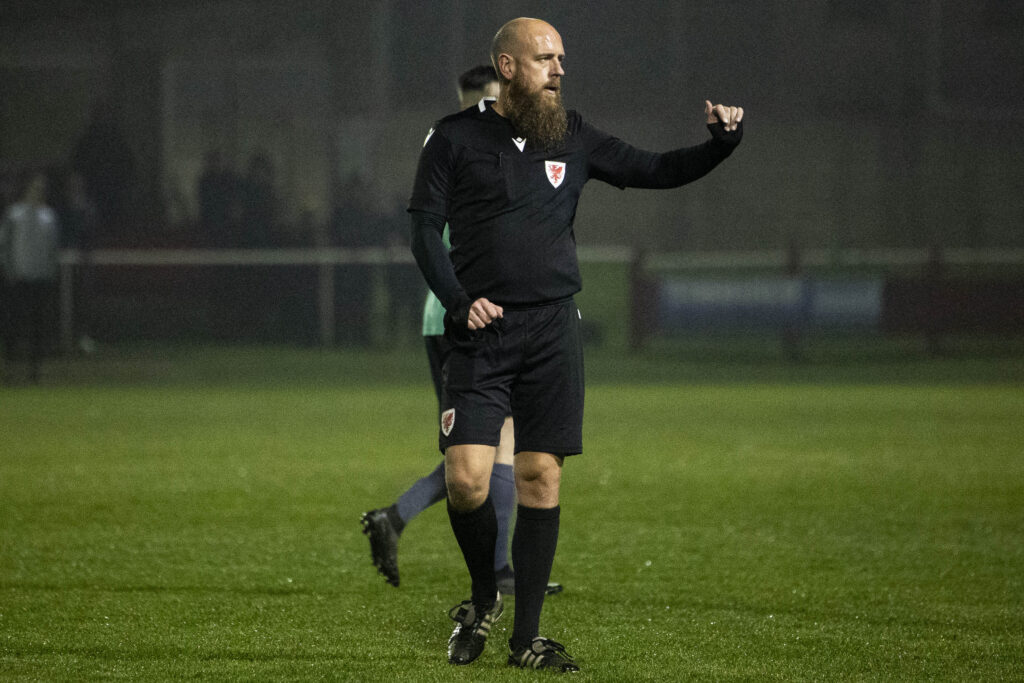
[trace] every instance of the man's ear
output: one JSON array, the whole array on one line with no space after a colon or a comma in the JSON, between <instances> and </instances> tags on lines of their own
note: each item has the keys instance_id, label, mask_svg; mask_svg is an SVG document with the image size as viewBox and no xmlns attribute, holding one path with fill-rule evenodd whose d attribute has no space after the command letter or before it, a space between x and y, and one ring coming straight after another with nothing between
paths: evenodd
<instances>
[{"instance_id":1,"label":"man's ear","mask_svg":"<svg viewBox=\"0 0 1024 683\"><path fill-rule=\"evenodd\" d=\"M498 70L500 75L506 80L511 80L514 72L514 59L508 53L503 53L498 56Z\"/></svg>"}]
</instances>

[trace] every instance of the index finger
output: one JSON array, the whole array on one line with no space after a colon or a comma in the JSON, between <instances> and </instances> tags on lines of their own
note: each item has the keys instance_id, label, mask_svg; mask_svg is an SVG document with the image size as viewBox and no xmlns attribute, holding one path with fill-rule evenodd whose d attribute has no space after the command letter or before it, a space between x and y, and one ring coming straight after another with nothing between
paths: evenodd
<instances>
[{"instance_id":1,"label":"index finger","mask_svg":"<svg viewBox=\"0 0 1024 683\"><path fill-rule=\"evenodd\" d=\"M470 317L476 316L479 321L478 325L481 327L488 325L496 318L502 317L503 311L502 307L495 305L485 298L482 297L474 301L470 308Z\"/></svg>"}]
</instances>

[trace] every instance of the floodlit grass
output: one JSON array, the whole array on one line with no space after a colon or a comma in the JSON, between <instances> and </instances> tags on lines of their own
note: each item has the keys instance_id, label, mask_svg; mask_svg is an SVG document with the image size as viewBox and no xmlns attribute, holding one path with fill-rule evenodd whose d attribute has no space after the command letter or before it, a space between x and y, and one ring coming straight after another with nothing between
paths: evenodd
<instances>
[{"instance_id":1,"label":"floodlit grass","mask_svg":"<svg viewBox=\"0 0 1024 683\"><path fill-rule=\"evenodd\" d=\"M553 574L567 589L547 602L541 631L566 644L584 669L574 680L1000 680L1024 678L1024 401L1019 360L883 361L872 366L700 365L657 354L627 360L596 352L590 357L585 454L566 463L560 547ZM504 642L512 625L509 609L481 660L462 670L446 665L447 608L465 597L468 581L441 505L410 524L401 544L402 587L394 590L375 574L357 521L360 511L386 503L436 463L432 397L419 353L349 354L273 349L180 349L121 352L49 364L44 387L0 388L0 678L7 680L485 680L533 680L536 674L506 670Z\"/></svg>"}]
</instances>

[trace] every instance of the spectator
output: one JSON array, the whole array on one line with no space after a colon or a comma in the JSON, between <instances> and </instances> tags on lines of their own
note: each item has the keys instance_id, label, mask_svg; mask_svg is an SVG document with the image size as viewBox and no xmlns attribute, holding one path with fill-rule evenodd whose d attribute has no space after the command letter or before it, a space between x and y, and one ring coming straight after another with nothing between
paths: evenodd
<instances>
[{"instance_id":1,"label":"spectator","mask_svg":"<svg viewBox=\"0 0 1024 683\"><path fill-rule=\"evenodd\" d=\"M343 345L368 346L371 342L371 303L373 299L374 271L372 265L355 262L339 266L336 272L335 287L337 338ZM331 223L331 231L338 246L352 248L383 246L384 236L379 233L378 218L371 204L371 188L358 176L353 176L337 193Z\"/></svg>"},{"instance_id":2,"label":"spectator","mask_svg":"<svg viewBox=\"0 0 1024 683\"><path fill-rule=\"evenodd\" d=\"M6 287L5 308L5 375L8 380L12 377L13 364L20 356L20 344L27 335L30 381L37 383L47 340L47 323L52 321L55 308L59 267L58 260L59 228L57 214L47 203L48 179L42 171L30 171L25 174L18 200L6 210L0 223L0 258Z\"/></svg>"},{"instance_id":3,"label":"spectator","mask_svg":"<svg viewBox=\"0 0 1024 683\"><path fill-rule=\"evenodd\" d=\"M228 166L219 150L211 150L206 154L204 167L198 182L199 219L203 242L209 246L223 247L236 246L235 232L238 215L238 191L240 183L236 173Z\"/></svg>"},{"instance_id":4,"label":"spectator","mask_svg":"<svg viewBox=\"0 0 1024 683\"><path fill-rule=\"evenodd\" d=\"M83 176L88 194L96 206L98 230L104 234L96 238L109 242L123 241L126 236L131 197L135 187L136 171L134 158L112 102L101 100L95 107L85 130L75 146L72 155L72 167Z\"/></svg>"},{"instance_id":5,"label":"spectator","mask_svg":"<svg viewBox=\"0 0 1024 683\"><path fill-rule=\"evenodd\" d=\"M242 245L249 247L273 247L276 225L277 201L274 180L274 169L272 161L265 152L259 151L251 158L246 178L242 187L241 226Z\"/></svg>"},{"instance_id":6,"label":"spectator","mask_svg":"<svg viewBox=\"0 0 1024 683\"><path fill-rule=\"evenodd\" d=\"M17 182L16 175L10 165L3 163L0 166L0 216L5 211L7 207L17 199Z\"/></svg>"},{"instance_id":7,"label":"spectator","mask_svg":"<svg viewBox=\"0 0 1024 683\"><path fill-rule=\"evenodd\" d=\"M96 208L87 193L84 179L80 173L73 171L64 178L62 193L58 203L58 210L62 247L77 250L79 258L74 281L75 303L74 332L78 347L83 353L92 353L95 349L95 341L90 337L93 271L91 265L91 252L96 226Z\"/></svg>"}]
</instances>

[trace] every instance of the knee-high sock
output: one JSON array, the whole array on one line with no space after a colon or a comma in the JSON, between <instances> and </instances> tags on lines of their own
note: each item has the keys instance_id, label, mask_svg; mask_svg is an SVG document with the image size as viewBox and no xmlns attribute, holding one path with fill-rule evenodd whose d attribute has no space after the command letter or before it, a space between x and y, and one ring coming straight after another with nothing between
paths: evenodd
<instances>
[{"instance_id":1,"label":"knee-high sock","mask_svg":"<svg viewBox=\"0 0 1024 683\"><path fill-rule=\"evenodd\" d=\"M399 497L395 505L396 510L402 521L402 527L424 510L434 504L446 498L445 465L443 459L440 464L430 473L417 481Z\"/></svg>"},{"instance_id":2,"label":"knee-high sock","mask_svg":"<svg viewBox=\"0 0 1024 683\"><path fill-rule=\"evenodd\" d=\"M515 487L513 469L513 465L494 464L490 482L490 494L493 500L497 519L497 539L494 556L494 568L497 571L509 565L508 554L509 534L510 524L515 508Z\"/></svg>"},{"instance_id":3,"label":"knee-high sock","mask_svg":"<svg viewBox=\"0 0 1024 683\"><path fill-rule=\"evenodd\" d=\"M449 500L448 511L452 528L463 554L472 582L472 602L479 611L488 609L493 605L497 589L493 561L497 536L497 522L492 498L488 496L484 503L474 510L462 513L454 509Z\"/></svg>"},{"instance_id":4,"label":"knee-high sock","mask_svg":"<svg viewBox=\"0 0 1024 683\"><path fill-rule=\"evenodd\" d=\"M559 528L560 506L548 509L531 508L519 504L517 512L517 519L512 544L512 555L516 586L515 619L510 645L514 649L529 645L530 641L538 635L540 617L556 548Z\"/></svg>"}]
</instances>

